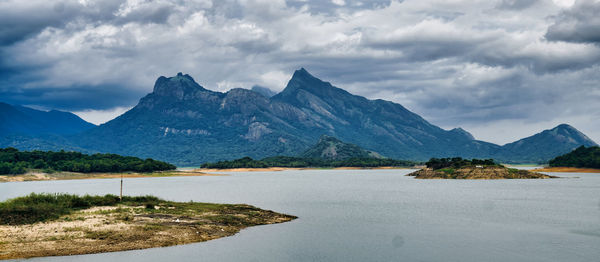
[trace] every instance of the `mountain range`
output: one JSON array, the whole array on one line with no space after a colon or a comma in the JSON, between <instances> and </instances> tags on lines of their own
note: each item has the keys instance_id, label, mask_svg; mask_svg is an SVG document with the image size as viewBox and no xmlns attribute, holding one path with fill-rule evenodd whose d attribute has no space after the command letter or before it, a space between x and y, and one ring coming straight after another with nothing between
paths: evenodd
<instances>
[{"instance_id":1,"label":"mountain range","mask_svg":"<svg viewBox=\"0 0 600 262\"><path fill-rule=\"evenodd\" d=\"M251 90L236 88L224 93L208 90L201 86L189 75L180 73L173 77L159 77L155 83L153 92L143 97L135 107L118 117L97 127L85 128L76 134L54 133L65 139L54 139L49 142L53 146L153 158L181 165L197 165L204 162L233 159L249 156L256 159L278 155L299 155L325 135L336 138L390 158L413 160L426 160L432 157L494 158L504 162L542 162L569 151L581 145L592 146L597 144L569 125L561 125L533 136L503 146L477 140L468 132L460 128L445 130L432 124L399 104L379 99L371 100L347 92L315 77L303 68L295 71L284 90L274 95L267 89L256 86ZM21 137L9 141L23 149L31 146L29 140L36 140L39 148L46 134L18 133ZM0 147L6 143L7 138L0 140Z\"/></svg>"}]
</instances>

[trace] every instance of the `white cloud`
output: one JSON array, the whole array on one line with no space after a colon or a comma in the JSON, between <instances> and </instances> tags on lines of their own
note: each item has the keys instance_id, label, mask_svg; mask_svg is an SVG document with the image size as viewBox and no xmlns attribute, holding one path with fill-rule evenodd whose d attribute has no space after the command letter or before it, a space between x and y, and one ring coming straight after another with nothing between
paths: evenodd
<instances>
[{"instance_id":1,"label":"white cloud","mask_svg":"<svg viewBox=\"0 0 600 262\"><path fill-rule=\"evenodd\" d=\"M78 111L72 112L77 115L84 120L94 124L99 125L107 122L113 119L127 111L131 109L131 107L117 107L106 110L88 110Z\"/></svg>"},{"instance_id":2,"label":"white cloud","mask_svg":"<svg viewBox=\"0 0 600 262\"><path fill-rule=\"evenodd\" d=\"M344 0L331 0L332 3L339 6L343 6L347 4L346 3Z\"/></svg>"}]
</instances>

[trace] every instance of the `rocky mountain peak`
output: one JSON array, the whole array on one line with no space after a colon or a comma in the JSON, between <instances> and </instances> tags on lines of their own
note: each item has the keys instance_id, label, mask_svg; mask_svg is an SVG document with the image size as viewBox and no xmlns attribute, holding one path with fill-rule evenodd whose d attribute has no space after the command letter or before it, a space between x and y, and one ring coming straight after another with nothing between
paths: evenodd
<instances>
[{"instance_id":1,"label":"rocky mountain peak","mask_svg":"<svg viewBox=\"0 0 600 262\"><path fill-rule=\"evenodd\" d=\"M175 97L179 99L183 99L187 95L192 94L196 92L206 90L201 86L195 82L193 78L187 74L179 72L176 76L172 77L166 77L162 76L157 79L154 86L153 93L160 96L168 96Z\"/></svg>"},{"instance_id":2,"label":"rocky mountain peak","mask_svg":"<svg viewBox=\"0 0 600 262\"><path fill-rule=\"evenodd\" d=\"M560 124L554 128L543 132L555 137L566 140L571 141L575 143L582 144L588 146L593 146L597 145L596 143L584 134L575 128L567 124Z\"/></svg>"}]
</instances>

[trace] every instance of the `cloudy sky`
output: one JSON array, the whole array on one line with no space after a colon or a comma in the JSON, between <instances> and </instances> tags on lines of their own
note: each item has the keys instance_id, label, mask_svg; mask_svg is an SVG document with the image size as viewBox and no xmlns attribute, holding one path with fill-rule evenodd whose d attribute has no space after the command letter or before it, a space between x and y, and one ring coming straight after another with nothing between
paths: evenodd
<instances>
[{"instance_id":1,"label":"cloudy sky","mask_svg":"<svg viewBox=\"0 0 600 262\"><path fill-rule=\"evenodd\" d=\"M99 123L106 121L135 105L142 96L151 91L155 80L160 75L171 76L179 72L188 73L207 89L225 91L237 87L248 88L256 84L278 91L283 89L294 70L303 67L316 76L350 92L373 99L380 98L400 103L442 128L464 127L479 139L503 144L564 123L573 125L600 143L600 0L407 0L403 1L315 0L100 0L1 0L0 5L0 101L46 109L72 110L90 122Z\"/></svg>"}]
</instances>

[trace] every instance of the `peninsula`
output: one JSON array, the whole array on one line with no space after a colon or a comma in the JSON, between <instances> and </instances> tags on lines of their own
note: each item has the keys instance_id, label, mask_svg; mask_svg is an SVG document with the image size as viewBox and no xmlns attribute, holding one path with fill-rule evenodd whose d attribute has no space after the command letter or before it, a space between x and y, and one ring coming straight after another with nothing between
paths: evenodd
<instances>
[{"instance_id":1,"label":"peninsula","mask_svg":"<svg viewBox=\"0 0 600 262\"><path fill-rule=\"evenodd\" d=\"M245 227L286 222L295 219L295 216L287 215L242 204L219 204L167 201L151 196L124 197L120 202L119 197L111 195L101 196L81 196L62 194L32 194L27 196L13 199L0 203L0 259L5 259L86 254L161 247L205 241L233 235Z\"/></svg>"}]
</instances>

